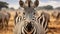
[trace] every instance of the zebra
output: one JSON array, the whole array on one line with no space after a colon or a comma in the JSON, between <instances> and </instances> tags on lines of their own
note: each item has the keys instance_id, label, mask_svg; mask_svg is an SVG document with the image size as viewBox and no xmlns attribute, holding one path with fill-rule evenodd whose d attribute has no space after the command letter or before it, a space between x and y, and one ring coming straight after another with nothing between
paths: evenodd
<instances>
[{"instance_id":1,"label":"zebra","mask_svg":"<svg viewBox=\"0 0 60 34\"><path fill-rule=\"evenodd\" d=\"M16 24L21 21L21 18L23 17L19 16L17 17L16 18L16 23L14 24Z\"/></svg>"},{"instance_id":2,"label":"zebra","mask_svg":"<svg viewBox=\"0 0 60 34\"><path fill-rule=\"evenodd\" d=\"M6 8L3 8L0 13L0 24L2 27L2 29L6 29L4 28L8 29L8 24L11 16L9 12L6 11Z\"/></svg>"},{"instance_id":3,"label":"zebra","mask_svg":"<svg viewBox=\"0 0 60 34\"><path fill-rule=\"evenodd\" d=\"M16 25L16 23L20 22L20 21L22 18L22 13L24 12L15 12L14 21L14 25Z\"/></svg>"},{"instance_id":4,"label":"zebra","mask_svg":"<svg viewBox=\"0 0 60 34\"><path fill-rule=\"evenodd\" d=\"M19 19L21 17L17 16L16 21L18 23L15 26L13 31L14 31L14 34L46 34L47 31L48 30L47 25L48 25L48 18L47 18L48 16L47 17L45 13L43 13L38 18L34 17L34 14L37 14L35 13L34 7L37 7L38 5L36 5L37 3L36 1L39 1L37 0L35 1L36 4L33 4L36 5L36 6L33 7L32 6L27 6L27 7L25 6L25 7L23 5L24 4L22 0L20 0L22 4L20 4L21 7L24 7L24 10L25 12L24 12L24 15L22 15L23 18L21 20ZM28 0L27 0L28 1ZM31 0L30 0L31 1ZM22 5L22 6L21 5ZM28 9L28 10L27 9Z\"/></svg>"},{"instance_id":5,"label":"zebra","mask_svg":"<svg viewBox=\"0 0 60 34\"><path fill-rule=\"evenodd\" d=\"M54 11L52 14L53 17L57 19L59 19L60 17L60 12L58 12Z\"/></svg>"}]
</instances>

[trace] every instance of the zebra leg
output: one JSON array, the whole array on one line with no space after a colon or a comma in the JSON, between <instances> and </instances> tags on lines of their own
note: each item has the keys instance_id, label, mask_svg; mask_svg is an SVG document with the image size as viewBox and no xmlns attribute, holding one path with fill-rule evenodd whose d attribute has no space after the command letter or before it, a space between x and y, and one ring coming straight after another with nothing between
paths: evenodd
<instances>
[{"instance_id":1,"label":"zebra leg","mask_svg":"<svg viewBox=\"0 0 60 34\"><path fill-rule=\"evenodd\" d=\"M2 18L2 28L4 29L5 24L4 23L4 18Z\"/></svg>"},{"instance_id":2,"label":"zebra leg","mask_svg":"<svg viewBox=\"0 0 60 34\"><path fill-rule=\"evenodd\" d=\"M8 24L9 20L4 20L6 21L6 25L5 26L8 31Z\"/></svg>"},{"instance_id":3,"label":"zebra leg","mask_svg":"<svg viewBox=\"0 0 60 34\"><path fill-rule=\"evenodd\" d=\"M9 20L7 22L7 29L8 31L8 26Z\"/></svg>"}]
</instances>

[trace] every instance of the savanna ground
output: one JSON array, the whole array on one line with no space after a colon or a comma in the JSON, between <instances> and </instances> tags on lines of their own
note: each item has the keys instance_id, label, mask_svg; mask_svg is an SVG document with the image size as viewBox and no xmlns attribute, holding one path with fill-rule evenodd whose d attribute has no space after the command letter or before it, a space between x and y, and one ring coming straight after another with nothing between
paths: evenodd
<instances>
[{"instance_id":1,"label":"savanna ground","mask_svg":"<svg viewBox=\"0 0 60 34\"><path fill-rule=\"evenodd\" d=\"M60 34L60 19L56 19L51 16L52 11L47 13L51 14L50 15L50 21L48 27L49 25L50 30L51 31L47 33L50 34ZM8 12L11 14L11 18L10 18L8 30L0 30L0 34L13 34L14 22L15 11L10 11L12 12Z\"/></svg>"}]
</instances>

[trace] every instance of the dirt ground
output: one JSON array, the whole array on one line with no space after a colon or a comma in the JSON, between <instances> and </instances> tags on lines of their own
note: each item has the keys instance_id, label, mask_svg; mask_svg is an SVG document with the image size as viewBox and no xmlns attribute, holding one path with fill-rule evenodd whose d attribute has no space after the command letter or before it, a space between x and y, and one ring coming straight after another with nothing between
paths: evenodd
<instances>
[{"instance_id":1,"label":"dirt ground","mask_svg":"<svg viewBox=\"0 0 60 34\"><path fill-rule=\"evenodd\" d=\"M7 28L1 29L0 30L0 34L13 34L14 22L14 16L15 12L10 12L11 16L11 17L8 24L9 26L8 25L8 30L5 29Z\"/></svg>"}]
</instances>

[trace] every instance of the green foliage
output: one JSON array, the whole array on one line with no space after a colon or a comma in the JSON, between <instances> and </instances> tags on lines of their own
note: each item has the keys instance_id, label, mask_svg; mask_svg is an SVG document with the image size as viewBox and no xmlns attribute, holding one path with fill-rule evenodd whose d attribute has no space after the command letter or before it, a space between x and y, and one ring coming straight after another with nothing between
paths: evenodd
<instances>
[{"instance_id":1,"label":"green foliage","mask_svg":"<svg viewBox=\"0 0 60 34\"><path fill-rule=\"evenodd\" d=\"M54 9L53 6L49 5L45 6L38 7L38 10L41 9L49 10L53 10Z\"/></svg>"},{"instance_id":2,"label":"green foliage","mask_svg":"<svg viewBox=\"0 0 60 34\"><path fill-rule=\"evenodd\" d=\"M52 10L53 8L53 6L49 5L45 6L44 8L48 10Z\"/></svg>"},{"instance_id":3,"label":"green foliage","mask_svg":"<svg viewBox=\"0 0 60 34\"><path fill-rule=\"evenodd\" d=\"M9 9L14 10L16 10L12 7Z\"/></svg>"},{"instance_id":4,"label":"green foliage","mask_svg":"<svg viewBox=\"0 0 60 34\"><path fill-rule=\"evenodd\" d=\"M0 1L0 9L3 8L8 8L8 3Z\"/></svg>"}]
</instances>

